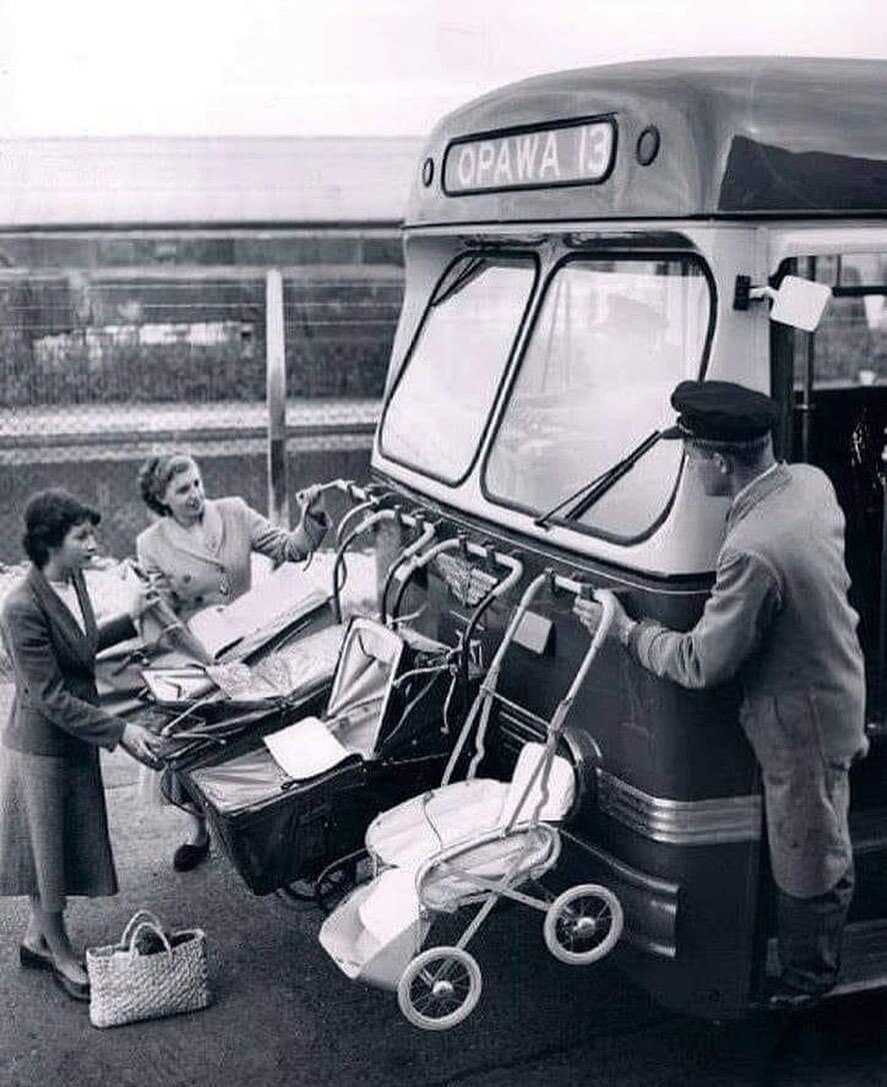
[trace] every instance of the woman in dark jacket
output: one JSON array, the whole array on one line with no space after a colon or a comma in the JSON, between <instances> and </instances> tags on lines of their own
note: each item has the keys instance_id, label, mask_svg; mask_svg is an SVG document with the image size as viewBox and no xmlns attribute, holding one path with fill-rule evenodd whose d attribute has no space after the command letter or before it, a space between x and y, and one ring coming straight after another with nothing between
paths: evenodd
<instances>
[{"instance_id":1,"label":"woman in dark jacket","mask_svg":"<svg viewBox=\"0 0 887 1087\"><path fill-rule=\"evenodd\" d=\"M118 742L141 758L152 759L153 736L143 727L115 718L96 706L95 652L135 633L132 620L151 604L151 594L134 595L129 614L98 628L82 574L96 552L95 528L100 515L62 490L35 493L26 506L24 546L32 565L25 579L9 592L0 611L0 630L13 666L16 692L10 719L2 735L0 758L0 896L30 896L30 920L19 951L22 966L48 969L65 992L75 999L88 1000L89 988L84 966L70 944L64 923L67 895L98 896L116 894L117 882L110 844L98 748L113 749Z\"/></svg>"}]
</instances>

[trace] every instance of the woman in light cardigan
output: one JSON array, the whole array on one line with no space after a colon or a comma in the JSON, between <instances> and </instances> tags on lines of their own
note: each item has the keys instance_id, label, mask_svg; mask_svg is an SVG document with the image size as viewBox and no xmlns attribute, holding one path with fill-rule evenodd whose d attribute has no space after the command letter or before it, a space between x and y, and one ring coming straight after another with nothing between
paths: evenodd
<instances>
[{"instance_id":1,"label":"woman in light cardigan","mask_svg":"<svg viewBox=\"0 0 887 1087\"><path fill-rule=\"evenodd\" d=\"M310 509L317 492L312 488L303 493L298 526L292 532L276 527L239 497L206 499L200 468L191 456L177 453L149 459L140 470L139 485L142 498L158 519L137 537L136 548L139 565L179 619L185 621L202 608L230 603L251 588L252 553L259 553L279 562L301 560L319 545L328 526L325 514ZM187 801L172 778L168 783L172 801L188 810L191 820L189 839L176 850L172 863L181 872L198 866L209 854L209 840L205 820Z\"/></svg>"}]
</instances>

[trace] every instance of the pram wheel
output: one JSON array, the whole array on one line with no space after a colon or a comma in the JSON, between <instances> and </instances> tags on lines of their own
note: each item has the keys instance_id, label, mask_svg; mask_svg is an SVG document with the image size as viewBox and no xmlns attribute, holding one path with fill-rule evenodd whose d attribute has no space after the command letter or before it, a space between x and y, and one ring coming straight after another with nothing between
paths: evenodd
<instances>
[{"instance_id":1,"label":"pram wheel","mask_svg":"<svg viewBox=\"0 0 887 1087\"><path fill-rule=\"evenodd\" d=\"M358 881L358 864L368 856L366 850L361 850L338 860L324 869L318 877L315 885L314 896L318 906L327 915L331 914L355 886Z\"/></svg>"},{"instance_id":2,"label":"pram wheel","mask_svg":"<svg viewBox=\"0 0 887 1087\"><path fill-rule=\"evenodd\" d=\"M279 897L289 902L299 904L314 903L316 899L316 883L306 879L296 879L282 885L277 892Z\"/></svg>"},{"instance_id":3,"label":"pram wheel","mask_svg":"<svg viewBox=\"0 0 887 1087\"><path fill-rule=\"evenodd\" d=\"M623 909L616 895L604 886L590 884L574 886L557 897L546 912L543 929L546 946L551 953L562 962L573 965L590 964L602 958L612 950L622 933L624 921Z\"/></svg>"},{"instance_id":4,"label":"pram wheel","mask_svg":"<svg viewBox=\"0 0 887 1087\"><path fill-rule=\"evenodd\" d=\"M473 956L463 949L453 946L440 946L422 952L410 961L399 982L397 991L400 1010L411 1024L426 1030L447 1030L463 1020L475 1009L480 997L482 987L480 967Z\"/></svg>"}]
</instances>

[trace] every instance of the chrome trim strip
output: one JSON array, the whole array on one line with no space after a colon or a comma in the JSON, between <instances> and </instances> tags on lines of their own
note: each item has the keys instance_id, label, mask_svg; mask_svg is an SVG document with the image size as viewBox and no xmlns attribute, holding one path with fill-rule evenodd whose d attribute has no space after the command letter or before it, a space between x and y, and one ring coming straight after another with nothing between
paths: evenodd
<instances>
[{"instance_id":1,"label":"chrome trim strip","mask_svg":"<svg viewBox=\"0 0 887 1087\"><path fill-rule=\"evenodd\" d=\"M696 801L682 801L656 797L630 785L599 767L596 772L597 782L597 804L600 810L634 831L654 841L677 845L712 845L760 839L762 828L762 796L754 794L713 798Z\"/></svg>"}]
</instances>

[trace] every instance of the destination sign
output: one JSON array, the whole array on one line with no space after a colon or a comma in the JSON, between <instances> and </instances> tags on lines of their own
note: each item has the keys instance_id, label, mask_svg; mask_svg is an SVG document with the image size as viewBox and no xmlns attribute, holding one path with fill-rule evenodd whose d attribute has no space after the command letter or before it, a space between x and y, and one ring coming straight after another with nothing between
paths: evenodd
<instances>
[{"instance_id":1,"label":"destination sign","mask_svg":"<svg viewBox=\"0 0 887 1087\"><path fill-rule=\"evenodd\" d=\"M483 191L546 187L600 182L608 176L613 164L616 140L616 125L612 119L565 124L547 128L516 129L493 135L456 141L448 147L444 160L443 187L446 194L455 195Z\"/></svg>"}]
</instances>

